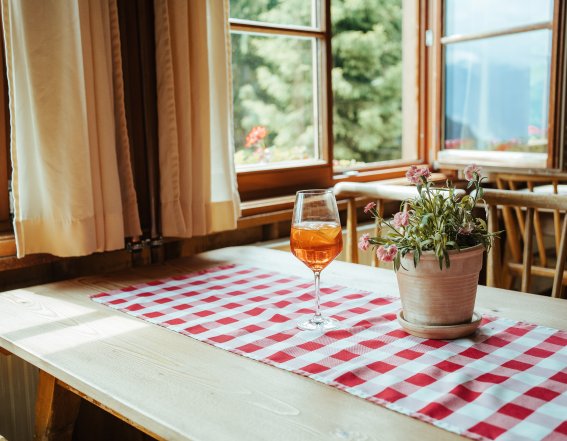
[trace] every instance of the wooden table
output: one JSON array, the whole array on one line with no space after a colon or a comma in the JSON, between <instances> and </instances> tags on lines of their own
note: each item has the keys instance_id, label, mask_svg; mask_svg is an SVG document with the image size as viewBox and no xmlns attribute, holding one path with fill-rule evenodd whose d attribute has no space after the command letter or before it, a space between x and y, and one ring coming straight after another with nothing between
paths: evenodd
<instances>
[{"instance_id":1,"label":"wooden table","mask_svg":"<svg viewBox=\"0 0 567 441\"><path fill-rule=\"evenodd\" d=\"M59 385L63 384L78 394L158 438L170 440L286 440L405 440L457 440L459 436L394 412L313 380L227 352L132 317L91 301L89 294L186 272L224 262L237 262L310 278L310 271L288 253L255 247L234 247L207 252L190 259L176 261L160 266L140 268L110 275L90 277L0 293L0 346L42 369L40 392L42 399L38 407L40 430L55 424L49 410L57 405ZM567 301L480 286L478 291L477 310L567 330ZM391 271L335 261L323 274L323 283L336 283L379 292L386 295L397 295L395 276Z\"/></svg>"}]
</instances>

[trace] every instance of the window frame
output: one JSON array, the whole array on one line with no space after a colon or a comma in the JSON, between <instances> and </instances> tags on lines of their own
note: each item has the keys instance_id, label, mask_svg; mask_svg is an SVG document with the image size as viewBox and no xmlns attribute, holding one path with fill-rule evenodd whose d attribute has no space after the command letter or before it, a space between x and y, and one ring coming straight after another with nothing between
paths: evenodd
<instances>
[{"instance_id":1,"label":"window frame","mask_svg":"<svg viewBox=\"0 0 567 441\"><path fill-rule=\"evenodd\" d=\"M492 154L487 161L479 160L475 161L490 171L513 170L519 173L528 173L534 170L546 170L552 173L559 173L565 170L567 165L564 153L565 147L565 137L563 133L566 117L565 105L567 101L564 96L566 80L565 75L565 14L567 7L561 0L553 0L553 15L550 26L546 23L536 23L528 25L516 26L460 36L444 36L445 0L431 0L428 7L429 25L427 29L433 33L433 44L428 48L434 61L431 65L432 70L427 88L435 92L430 103L429 111L433 117L430 142L433 147L432 157L435 168L453 169L462 168L463 164L477 160L473 151L463 150L441 158L444 144L445 99L445 45L456 42L477 40L499 36L512 35L542 29L551 29L551 49L548 114L547 158L545 166L539 166L533 161L520 161L515 164L509 162L513 156Z\"/></svg>"},{"instance_id":2,"label":"window frame","mask_svg":"<svg viewBox=\"0 0 567 441\"><path fill-rule=\"evenodd\" d=\"M319 70L320 92L319 100L321 156L325 159L316 164L296 164L280 167L245 170L237 170L238 187L242 201L291 194L302 188L326 188L343 181L370 181L394 178L402 176L409 165L428 164L427 130L428 118L426 111L427 92L425 87L427 83L427 52L425 46L424 33L427 16L426 10L427 0L417 0L416 17L418 28L416 55L418 72L416 76L417 104L419 111L417 125L416 160L398 160L373 163L344 172L336 172L333 168L333 122L332 57L331 0L321 0L319 29L300 26L277 25L229 18L229 30L269 33L273 31L302 36L310 35L318 37L318 42L322 45Z\"/></svg>"}]
</instances>

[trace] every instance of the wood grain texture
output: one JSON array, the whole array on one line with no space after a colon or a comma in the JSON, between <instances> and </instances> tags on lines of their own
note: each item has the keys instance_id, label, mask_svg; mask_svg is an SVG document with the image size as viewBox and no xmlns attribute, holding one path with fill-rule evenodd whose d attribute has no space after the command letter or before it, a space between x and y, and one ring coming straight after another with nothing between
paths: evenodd
<instances>
[{"instance_id":1,"label":"wood grain texture","mask_svg":"<svg viewBox=\"0 0 567 441\"><path fill-rule=\"evenodd\" d=\"M11 357L0 356L0 434L4 436L11 441L30 441L33 437L34 404L37 391L37 387L38 369L16 356L9 356Z\"/></svg>"},{"instance_id":2,"label":"wood grain texture","mask_svg":"<svg viewBox=\"0 0 567 441\"><path fill-rule=\"evenodd\" d=\"M507 238L507 242L512 255L511 259L505 255L502 266L505 272L500 280L505 280L507 274L514 275L520 271L521 277L521 291L526 292L530 291L531 279L534 275L553 278L552 297L558 298L562 296L562 284L567 276L564 272L566 252L561 246L556 251L557 258L554 268L547 268L542 264L546 262L543 238L538 239L538 228L541 232L537 214L544 211L553 213L554 223L560 218L560 213L567 211L567 196L559 194L535 193L532 181L528 181L528 191L499 189L485 189L483 198L492 212L496 212L494 207L502 207L502 212ZM538 243L541 239L542 244L538 246L540 258L540 265L533 265L533 239L534 233ZM512 245L518 248L523 241L523 251L521 263L513 254ZM567 232L564 225L559 239L560 245ZM517 212L518 226L513 220L512 209ZM504 188L503 180L499 179L499 187ZM509 186L516 189L515 183L510 181ZM523 229L521 235L516 234L518 228ZM491 263L494 256L488 256ZM496 254L493 249L490 254ZM556 182L553 189L557 189ZM556 224L553 231L557 231Z\"/></svg>"},{"instance_id":3,"label":"wood grain texture","mask_svg":"<svg viewBox=\"0 0 567 441\"><path fill-rule=\"evenodd\" d=\"M310 279L311 272L289 253L256 247L232 247L213 251L161 265L128 270L110 275L94 276L30 288L0 293L0 346L25 359L78 391L158 436L170 440L316 440L421 441L458 440L459 436L381 407L310 379L230 353L132 317L91 301L89 294L183 273L227 262L235 262L251 265L271 271L282 271ZM567 330L567 302L480 286L477 298L477 311ZM393 271L335 261L323 272L322 285L335 283L379 292L385 295L399 295Z\"/></svg>"},{"instance_id":4,"label":"wood grain texture","mask_svg":"<svg viewBox=\"0 0 567 441\"><path fill-rule=\"evenodd\" d=\"M43 371L39 371L39 377L38 392L36 401L34 441L72 441L73 431L81 400L79 396L68 390L60 386L55 378Z\"/></svg>"},{"instance_id":5,"label":"wood grain texture","mask_svg":"<svg viewBox=\"0 0 567 441\"><path fill-rule=\"evenodd\" d=\"M564 271L565 267L565 262L567 258L567 214L564 218L560 238L561 236L560 243L557 253L557 264L554 277L552 293L554 297L562 297L563 292L562 291L563 279L565 275Z\"/></svg>"},{"instance_id":6,"label":"wood grain texture","mask_svg":"<svg viewBox=\"0 0 567 441\"><path fill-rule=\"evenodd\" d=\"M355 199L353 198L348 199L347 218L347 242L346 240L347 261L353 263L358 263L357 233L357 215Z\"/></svg>"},{"instance_id":7,"label":"wood grain texture","mask_svg":"<svg viewBox=\"0 0 567 441\"><path fill-rule=\"evenodd\" d=\"M495 237L494 240L491 251L487 254L487 265L486 269L487 275L487 286L492 287L497 287L501 286L501 241L500 237ZM491 233L495 233L499 231L498 210L496 205L491 205L489 208L488 223L488 231Z\"/></svg>"},{"instance_id":8,"label":"wood grain texture","mask_svg":"<svg viewBox=\"0 0 567 441\"><path fill-rule=\"evenodd\" d=\"M73 439L77 439L82 441L87 437L87 432L91 438L98 439L109 439L111 434L117 435L120 432L120 439L123 440L125 436L133 437L137 439L152 439L163 440L146 428L140 426L133 421L78 390L57 379L56 384L60 387L76 395L84 400L77 414L77 420L80 416L86 418L86 424L78 426L79 432L73 430ZM85 411L85 408L90 409L89 404L117 418L105 418L104 413L89 410ZM110 426L105 428L106 434L98 433L93 428L88 426L96 423L97 427L106 426ZM125 425L130 426L130 430L124 430ZM126 425L121 424L123 421Z\"/></svg>"},{"instance_id":9,"label":"wood grain texture","mask_svg":"<svg viewBox=\"0 0 567 441\"><path fill-rule=\"evenodd\" d=\"M524 267L521 280L521 292L529 292L530 288L532 272L531 271L533 255L532 257L533 241L532 229L534 217L534 208L527 208L524 230L524 240L523 263Z\"/></svg>"}]
</instances>

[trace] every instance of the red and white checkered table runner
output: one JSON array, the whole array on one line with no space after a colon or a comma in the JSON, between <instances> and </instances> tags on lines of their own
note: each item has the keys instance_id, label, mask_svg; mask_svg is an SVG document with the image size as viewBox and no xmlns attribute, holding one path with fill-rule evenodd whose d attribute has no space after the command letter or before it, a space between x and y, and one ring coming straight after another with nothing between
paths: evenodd
<instances>
[{"instance_id":1,"label":"red and white checkered table runner","mask_svg":"<svg viewBox=\"0 0 567 441\"><path fill-rule=\"evenodd\" d=\"M95 301L207 343L317 380L397 411L473 439L526 441L543 440L567 440L567 332L495 317L484 317L482 325L473 337L450 341L426 340L408 335L396 322L396 313L400 307L398 299L341 286L322 287L322 307L325 313L341 321L342 329L323 333L298 331L296 321L313 312L312 281L242 265L226 265L190 274L133 286L92 296Z\"/></svg>"}]
</instances>

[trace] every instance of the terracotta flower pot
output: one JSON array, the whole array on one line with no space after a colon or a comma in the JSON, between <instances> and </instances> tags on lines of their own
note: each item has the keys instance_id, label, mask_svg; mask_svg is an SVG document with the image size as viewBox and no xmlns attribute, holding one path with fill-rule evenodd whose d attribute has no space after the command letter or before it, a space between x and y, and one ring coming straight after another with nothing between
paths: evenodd
<instances>
[{"instance_id":1,"label":"terracotta flower pot","mask_svg":"<svg viewBox=\"0 0 567 441\"><path fill-rule=\"evenodd\" d=\"M433 252L427 252L423 253L416 269L413 262L413 254L409 253L402 259L402 266L397 272L397 277L400 293L404 319L412 323L430 326L439 326L456 325L470 322L473 314L479 275L482 266L484 246L479 245L459 251L450 251L450 269L444 268L440 270L437 258Z\"/></svg>"}]
</instances>

